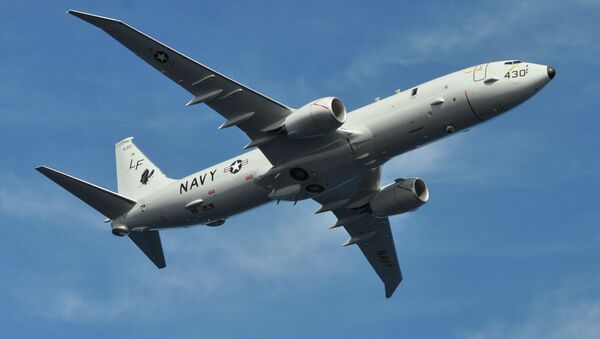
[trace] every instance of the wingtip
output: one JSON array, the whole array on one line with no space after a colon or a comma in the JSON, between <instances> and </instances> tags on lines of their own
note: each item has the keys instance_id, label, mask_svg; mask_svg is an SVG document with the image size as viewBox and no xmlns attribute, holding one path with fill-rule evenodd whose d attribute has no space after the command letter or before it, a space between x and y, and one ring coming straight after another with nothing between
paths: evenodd
<instances>
[{"instance_id":1,"label":"wingtip","mask_svg":"<svg viewBox=\"0 0 600 339\"><path fill-rule=\"evenodd\" d=\"M387 299L391 298L397 288L401 282L402 281L402 277L400 275L400 277L397 281L386 284L385 285L385 291L386 299Z\"/></svg>"},{"instance_id":2,"label":"wingtip","mask_svg":"<svg viewBox=\"0 0 600 339\"><path fill-rule=\"evenodd\" d=\"M119 22L121 21L113 18L111 18L97 15L81 11L75 10L70 10L72 9L66 11L66 13L72 15L90 23L97 26L99 24L108 21Z\"/></svg>"},{"instance_id":3,"label":"wingtip","mask_svg":"<svg viewBox=\"0 0 600 339\"><path fill-rule=\"evenodd\" d=\"M66 174L50 167L43 165L38 166L34 169L36 170L43 175L53 180L55 180L51 178L54 176L60 175L65 176L70 176Z\"/></svg>"},{"instance_id":4,"label":"wingtip","mask_svg":"<svg viewBox=\"0 0 600 339\"><path fill-rule=\"evenodd\" d=\"M77 17L92 16L91 14L84 12L76 10L70 9L66 11L66 13Z\"/></svg>"},{"instance_id":5,"label":"wingtip","mask_svg":"<svg viewBox=\"0 0 600 339\"><path fill-rule=\"evenodd\" d=\"M385 293L386 299L387 299L391 298L397 288L399 284L394 284L392 285L386 285L385 288Z\"/></svg>"},{"instance_id":6,"label":"wingtip","mask_svg":"<svg viewBox=\"0 0 600 339\"><path fill-rule=\"evenodd\" d=\"M41 173L44 173L50 170L50 168L44 165L40 165L36 167L35 166L35 170Z\"/></svg>"}]
</instances>

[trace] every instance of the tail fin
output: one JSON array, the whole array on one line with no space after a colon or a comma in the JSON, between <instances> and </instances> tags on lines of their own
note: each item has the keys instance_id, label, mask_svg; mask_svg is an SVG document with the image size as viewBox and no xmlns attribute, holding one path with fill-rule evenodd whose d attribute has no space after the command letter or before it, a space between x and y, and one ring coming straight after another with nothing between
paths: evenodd
<instances>
[{"instance_id":1,"label":"tail fin","mask_svg":"<svg viewBox=\"0 0 600 339\"><path fill-rule=\"evenodd\" d=\"M56 183L110 219L114 219L129 211L137 202L126 197L103 188L68 175L45 166L36 167L37 170Z\"/></svg>"},{"instance_id":2,"label":"tail fin","mask_svg":"<svg viewBox=\"0 0 600 339\"><path fill-rule=\"evenodd\" d=\"M133 138L129 137L119 142L115 145L118 193L137 199L148 195L162 188L174 180L167 178L165 174L133 143Z\"/></svg>"}]
</instances>

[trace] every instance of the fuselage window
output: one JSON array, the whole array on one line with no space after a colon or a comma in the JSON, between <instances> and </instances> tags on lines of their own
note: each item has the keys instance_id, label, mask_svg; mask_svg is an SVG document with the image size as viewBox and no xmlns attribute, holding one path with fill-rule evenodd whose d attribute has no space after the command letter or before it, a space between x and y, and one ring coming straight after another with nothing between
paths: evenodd
<instances>
[{"instance_id":1,"label":"fuselage window","mask_svg":"<svg viewBox=\"0 0 600 339\"><path fill-rule=\"evenodd\" d=\"M418 88L413 88L411 92L411 96L415 96L417 94Z\"/></svg>"}]
</instances>

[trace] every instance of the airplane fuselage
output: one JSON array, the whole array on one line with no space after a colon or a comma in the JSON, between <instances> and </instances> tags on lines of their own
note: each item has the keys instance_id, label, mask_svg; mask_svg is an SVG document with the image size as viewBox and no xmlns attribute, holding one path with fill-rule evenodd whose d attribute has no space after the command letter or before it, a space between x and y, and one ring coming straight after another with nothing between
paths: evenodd
<instances>
[{"instance_id":1,"label":"airplane fuselage","mask_svg":"<svg viewBox=\"0 0 600 339\"><path fill-rule=\"evenodd\" d=\"M285 200L296 201L310 198L344 183L368 169L382 165L391 158L498 116L528 99L549 82L554 75L554 70L548 66L516 61L499 61L467 68L427 82L364 106L348 113L346 121L338 130L320 138L319 149L298 156L295 160L285 164L272 164L258 148L175 181L156 192L138 201L135 207L123 217L113 220L113 227L124 225L130 229L159 229L204 224L218 225L231 216L274 200ZM308 174L308 179L298 180L290 176L292 169L301 169ZM294 142L311 143L311 137Z\"/></svg>"}]
</instances>

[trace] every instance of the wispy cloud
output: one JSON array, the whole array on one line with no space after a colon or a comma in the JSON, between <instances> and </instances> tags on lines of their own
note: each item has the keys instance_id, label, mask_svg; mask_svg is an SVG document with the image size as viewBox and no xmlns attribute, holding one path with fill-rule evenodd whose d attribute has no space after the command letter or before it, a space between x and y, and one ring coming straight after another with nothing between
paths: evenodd
<instances>
[{"instance_id":1,"label":"wispy cloud","mask_svg":"<svg viewBox=\"0 0 600 339\"><path fill-rule=\"evenodd\" d=\"M154 316L153 310L169 310L174 303L190 306L190 301L209 302L218 297L221 307L240 307L238 298L250 298L251 294L248 289L255 289L257 284L271 286L263 289L274 295L292 293L309 288L316 289L354 268L344 264L353 248L343 248L339 245L346 236L344 230L328 230L327 226L334 219L329 215L313 215L316 204L312 203L307 206L283 206L273 211L271 218L263 222L261 215L254 213L230 221L220 228L202 228L163 232L163 244L169 265L165 270L156 270L136 248L130 252L134 257L110 250L105 257L108 263L114 262L110 269L111 273L101 279L112 288L100 291L92 291L71 281L55 281L62 288L50 291L44 286L25 286L26 293L19 294L19 299L26 310L43 317L70 322L90 322L111 320L135 310L139 318ZM366 262L361 262L361 268L370 273L370 268ZM26 281L38 281L34 274Z\"/></svg>"},{"instance_id":2,"label":"wispy cloud","mask_svg":"<svg viewBox=\"0 0 600 339\"><path fill-rule=\"evenodd\" d=\"M492 59L515 58L529 58L546 62L560 60L574 60L594 62L600 54L600 46L591 46L589 42L597 40L598 32L590 26L596 21L593 17L582 16L599 10L598 3L591 1L568 2L569 11L564 11L565 2L558 1L546 2L541 7L538 2L526 1L505 1L500 3L483 3L453 12L432 13L426 24L416 28L404 27L400 30L393 31L382 38L379 45L354 57L340 76L333 81L338 84L360 84L377 77L392 67L413 65L431 62L443 62L466 66L487 60L473 60L473 55L482 56ZM570 21L566 26L559 20L551 20L558 12L567 15L579 16L579 20Z\"/></svg>"},{"instance_id":3,"label":"wispy cloud","mask_svg":"<svg viewBox=\"0 0 600 339\"><path fill-rule=\"evenodd\" d=\"M538 338L557 339L567 338L590 339L597 338L600 333L600 301L595 290L582 291L571 289L563 289L545 296L540 296L532 302L528 314L522 319L508 323L499 320L489 324L485 328L468 333L462 336L466 339L488 339L501 338L505 339ZM578 295L583 292L585 298Z\"/></svg>"},{"instance_id":4,"label":"wispy cloud","mask_svg":"<svg viewBox=\"0 0 600 339\"><path fill-rule=\"evenodd\" d=\"M132 297L134 293L125 289L118 289L109 297L89 287L78 286L65 282L63 278L57 276L45 277L42 284L35 274L27 274L26 280L24 275L19 281L19 288L13 291L14 297L18 302L18 307L15 311L28 314L32 314L41 318L71 322L103 322L115 318L139 308L138 300Z\"/></svg>"},{"instance_id":5,"label":"wispy cloud","mask_svg":"<svg viewBox=\"0 0 600 339\"><path fill-rule=\"evenodd\" d=\"M459 151L461 141L457 140L451 143L447 140L443 142L434 143L412 151L395 158L388 162L383 168L383 174L382 183L390 182L397 178L419 177L431 174L436 174L443 173L448 166L452 166L454 162L451 159L454 153Z\"/></svg>"},{"instance_id":6,"label":"wispy cloud","mask_svg":"<svg viewBox=\"0 0 600 339\"><path fill-rule=\"evenodd\" d=\"M81 320L91 321L98 318L113 319L123 314L128 311L135 309L135 305L132 302L131 298L126 295L119 295L118 297L107 299L100 296L90 296L74 290L59 289L49 298L54 304L49 307L54 309L57 313L48 313L50 318L55 317L66 321Z\"/></svg>"},{"instance_id":7,"label":"wispy cloud","mask_svg":"<svg viewBox=\"0 0 600 339\"><path fill-rule=\"evenodd\" d=\"M317 204L310 202L293 207L289 206L267 206L263 209L270 209L270 217L265 219L255 214L234 218L222 227L231 229L225 233L221 230L206 229L197 239L190 240L186 237L172 238L169 245L176 255L188 255L192 254L202 257L209 254L225 264L226 269L255 276L259 279L269 280L274 278L287 280L289 276L300 276L306 274L335 274L339 269L339 257L328 255L332 247L339 246L344 237L326 227L334 220L332 216L326 214L314 215Z\"/></svg>"},{"instance_id":8,"label":"wispy cloud","mask_svg":"<svg viewBox=\"0 0 600 339\"><path fill-rule=\"evenodd\" d=\"M97 225L99 230L103 225L100 221L104 218L99 214L91 209L82 208L81 204L77 204L77 198L65 196L65 192L60 192L61 188L52 183L42 184L32 184L31 178L36 174L32 167L30 174L17 174L13 172L3 171L0 175L0 211L3 215L30 220L64 220L69 219L73 221L91 225Z\"/></svg>"}]
</instances>

